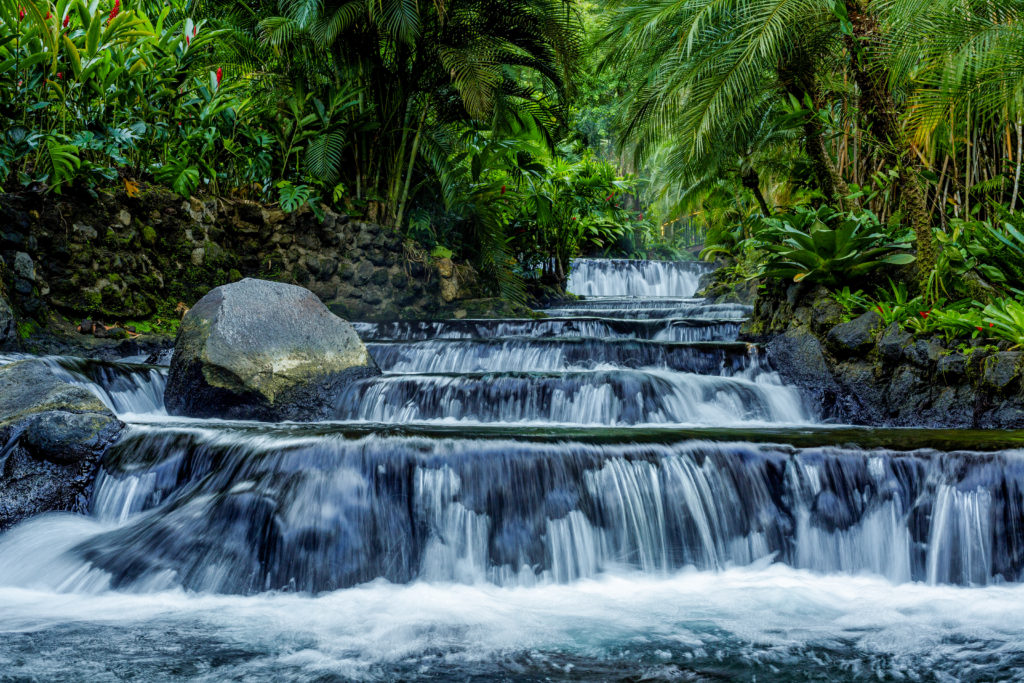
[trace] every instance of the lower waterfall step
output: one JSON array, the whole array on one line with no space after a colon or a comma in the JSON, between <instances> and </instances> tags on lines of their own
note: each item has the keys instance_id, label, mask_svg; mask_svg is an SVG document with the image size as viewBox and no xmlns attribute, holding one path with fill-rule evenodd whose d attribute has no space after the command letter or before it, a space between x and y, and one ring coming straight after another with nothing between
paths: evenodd
<instances>
[{"instance_id":1,"label":"lower waterfall step","mask_svg":"<svg viewBox=\"0 0 1024 683\"><path fill-rule=\"evenodd\" d=\"M368 436L358 439L214 428L136 428L111 456L95 493L94 516L117 529L89 533L61 557L33 570L62 586L173 588L249 594L269 589L330 590L383 577L391 581L488 581L501 584L572 581L624 566L659 575L688 566L705 569L772 561L821 572L876 573L896 582L919 581L973 585L1019 581L1024 570L1024 526L1005 523L1024 515L1022 454L810 448L746 443L597 444L474 439ZM0 546L1 557L15 557L14 539Z\"/></svg>"}]
</instances>

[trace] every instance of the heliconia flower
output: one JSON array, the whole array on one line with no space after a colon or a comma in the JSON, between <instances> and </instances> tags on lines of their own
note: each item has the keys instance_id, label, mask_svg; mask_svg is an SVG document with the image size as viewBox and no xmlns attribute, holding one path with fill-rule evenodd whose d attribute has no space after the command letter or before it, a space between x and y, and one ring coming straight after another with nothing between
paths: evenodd
<instances>
[{"instance_id":1,"label":"heliconia flower","mask_svg":"<svg viewBox=\"0 0 1024 683\"><path fill-rule=\"evenodd\" d=\"M215 74L216 80L217 85L219 86L221 82L222 78L222 68L218 67Z\"/></svg>"},{"instance_id":2,"label":"heliconia flower","mask_svg":"<svg viewBox=\"0 0 1024 683\"><path fill-rule=\"evenodd\" d=\"M120 9L120 0L115 0L114 5L109 15L108 24L116 18L119 13Z\"/></svg>"},{"instance_id":3,"label":"heliconia flower","mask_svg":"<svg viewBox=\"0 0 1024 683\"><path fill-rule=\"evenodd\" d=\"M70 20L70 13L64 18L63 23L63 27L66 28L69 26Z\"/></svg>"},{"instance_id":4,"label":"heliconia flower","mask_svg":"<svg viewBox=\"0 0 1024 683\"><path fill-rule=\"evenodd\" d=\"M26 12L24 8L25 7L19 6L19 11L18 18L19 22L25 18Z\"/></svg>"},{"instance_id":5,"label":"heliconia flower","mask_svg":"<svg viewBox=\"0 0 1024 683\"><path fill-rule=\"evenodd\" d=\"M506 193L506 186L504 185L501 186L500 194L503 195Z\"/></svg>"}]
</instances>

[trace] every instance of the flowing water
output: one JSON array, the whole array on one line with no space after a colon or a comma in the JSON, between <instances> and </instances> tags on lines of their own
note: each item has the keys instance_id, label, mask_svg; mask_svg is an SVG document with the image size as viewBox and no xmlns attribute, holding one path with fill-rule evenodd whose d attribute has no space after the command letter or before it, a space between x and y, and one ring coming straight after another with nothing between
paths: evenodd
<instances>
[{"instance_id":1,"label":"flowing water","mask_svg":"<svg viewBox=\"0 0 1024 683\"><path fill-rule=\"evenodd\" d=\"M587 299L549 311L550 318L357 325L384 374L357 383L337 397L334 421L301 425L168 418L162 400L166 368L48 357L52 371L89 388L130 424L127 436L105 457L87 517L50 513L0 535L0 680L758 680L1021 680L1024 667L1024 433L865 429L820 424L815 410L768 368L758 348L735 340L748 308L693 299L703 264L587 260L576 263L570 286Z\"/></svg>"}]
</instances>

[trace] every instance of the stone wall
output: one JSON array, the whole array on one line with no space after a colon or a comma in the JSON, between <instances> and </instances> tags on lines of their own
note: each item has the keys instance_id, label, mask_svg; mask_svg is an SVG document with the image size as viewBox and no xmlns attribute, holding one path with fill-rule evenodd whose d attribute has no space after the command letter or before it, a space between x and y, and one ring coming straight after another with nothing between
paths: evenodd
<instances>
[{"instance_id":1,"label":"stone wall","mask_svg":"<svg viewBox=\"0 0 1024 683\"><path fill-rule=\"evenodd\" d=\"M949 343L940 337L917 339L895 324L885 327L880 316L873 311L844 322L842 309L824 289L795 285L767 289L758 297L754 315L742 333L748 340L765 342L769 359L785 381L798 386L808 401L819 406L823 417L854 424L962 428L1024 428L1024 352L1013 350L1007 341L995 344L987 340L972 340L971 344Z\"/></svg>"},{"instance_id":2,"label":"stone wall","mask_svg":"<svg viewBox=\"0 0 1024 683\"><path fill-rule=\"evenodd\" d=\"M328 212L321 222L309 211L286 214L277 208L245 200L183 198L162 189L151 189L131 198L125 195L0 195L0 268L8 285L8 299L29 327L59 320L77 323L85 317L109 323L174 320L213 287L247 277L285 281L310 288L336 313L348 319L377 320L443 317L459 313L461 301L479 294L477 279L470 267L428 257L424 249L405 241L395 230ZM4 305L0 302L0 328L4 325Z\"/></svg>"}]
</instances>

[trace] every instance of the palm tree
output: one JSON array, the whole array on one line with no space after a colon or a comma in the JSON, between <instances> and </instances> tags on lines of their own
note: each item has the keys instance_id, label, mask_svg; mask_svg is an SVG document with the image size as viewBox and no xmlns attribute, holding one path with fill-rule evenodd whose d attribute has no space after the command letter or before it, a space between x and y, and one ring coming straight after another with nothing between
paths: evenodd
<instances>
[{"instance_id":1,"label":"palm tree","mask_svg":"<svg viewBox=\"0 0 1024 683\"><path fill-rule=\"evenodd\" d=\"M696 159L705 158L727 130L740 126L750 101L768 102L783 95L806 104L809 115L802 127L804 151L811 160L819 189L828 200L841 205L846 185L825 149L822 126L817 113L826 102L819 83L831 73L844 69L853 74L860 96L855 117L864 120L877 157L898 171L898 192L918 241L920 278L923 283L934 264L934 242L927 207L919 180L920 168L901 127L902 111L889 89L892 78L875 7L853 0L838 4L822 0L657 0L639 5L621 5L610 22L606 41L613 61L634 70L641 82L626 112L626 130L635 137L637 154L646 155L656 141L670 137L692 139L691 152Z\"/></svg>"}]
</instances>

